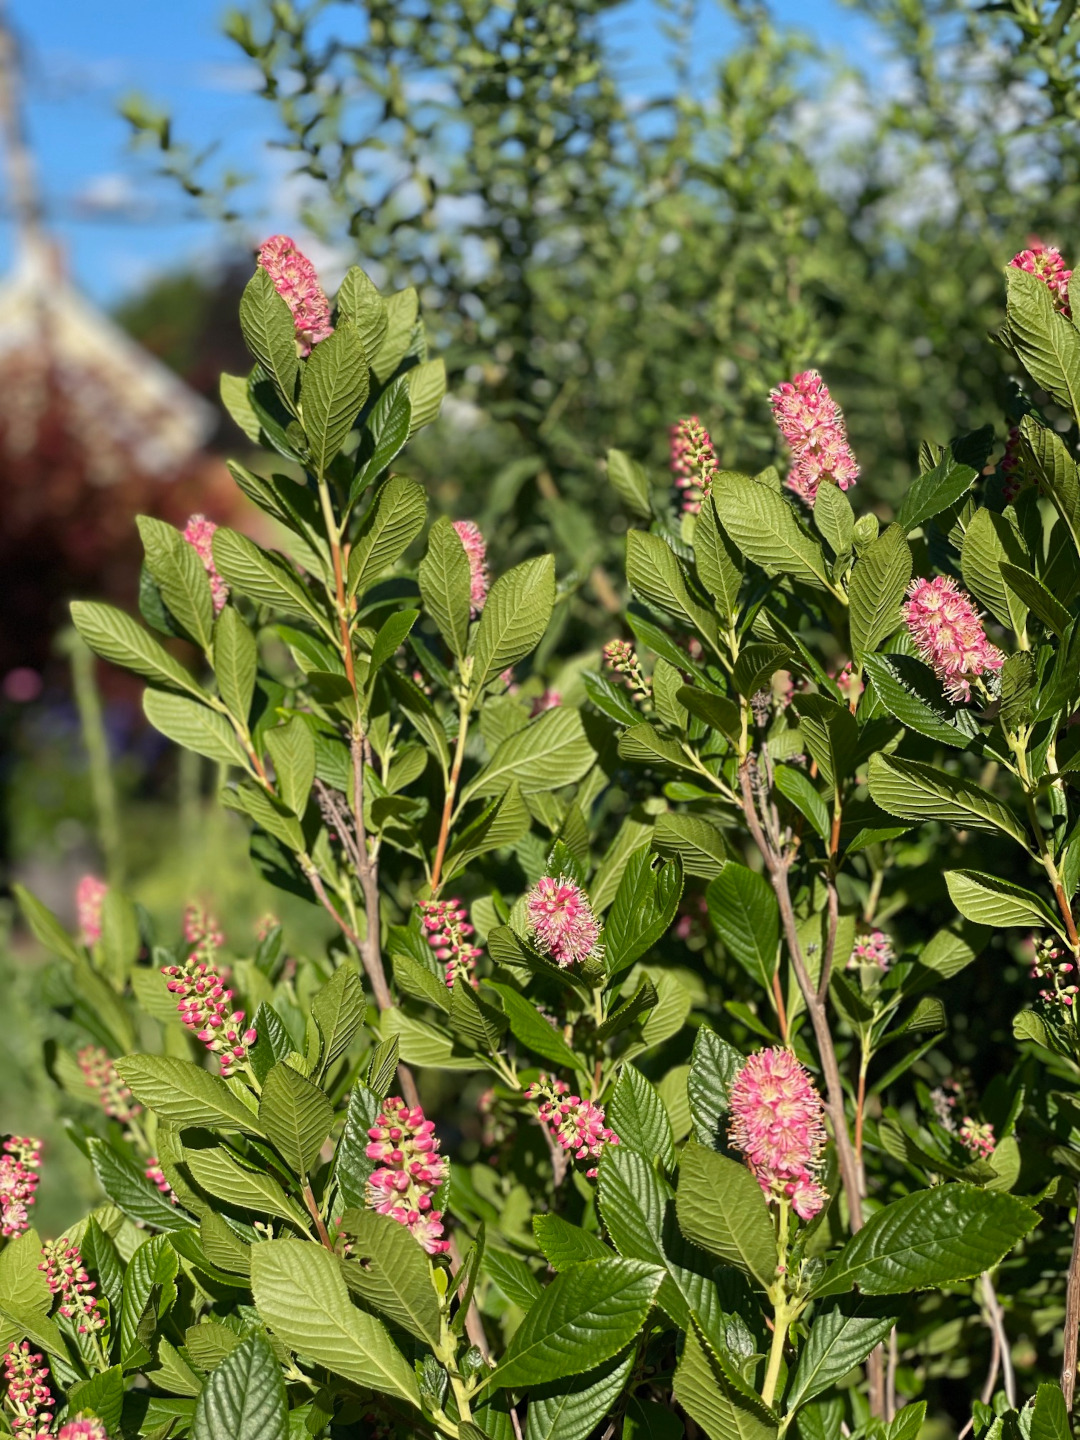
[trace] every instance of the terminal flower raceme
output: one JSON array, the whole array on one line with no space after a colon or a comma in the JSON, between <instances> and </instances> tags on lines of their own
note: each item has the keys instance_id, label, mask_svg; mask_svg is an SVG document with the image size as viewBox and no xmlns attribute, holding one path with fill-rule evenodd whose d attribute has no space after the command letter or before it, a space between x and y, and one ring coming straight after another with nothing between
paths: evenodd
<instances>
[{"instance_id":1,"label":"terminal flower raceme","mask_svg":"<svg viewBox=\"0 0 1080 1440\"><path fill-rule=\"evenodd\" d=\"M950 577L939 576L932 579L916 579L909 587L902 613L919 655L931 666L955 704L971 699L971 682L986 673L1001 670L1003 654L987 639L979 616L970 598Z\"/></svg>"},{"instance_id":2,"label":"terminal flower raceme","mask_svg":"<svg viewBox=\"0 0 1080 1440\"><path fill-rule=\"evenodd\" d=\"M0 1235L12 1237L22 1234L29 1228L28 1207L34 1204L39 1178L41 1141L33 1137L12 1136L4 1141L0 1158Z\"/></svg>"},{"instance_id":3,"label":"terminal flower raceme","mask_svg":"<svg viewBox=\"0 0 1080 1440\"><path fill-rule=\"evenodd\" d=\"M433 1210L433 1196L448 1177L448 1161L438 1153L440 1145L433 1122L426 1119L420 1106L409 1108L400 1097L387 1097L375 1122L368 1132L367 1158L379 1162L367 1181L367 1200L370 1207L380 1213L389 1215L405 1226L429 1254L436 1255L449 1250L449 1241L443 1239L442 1211Z\"/></svg>"},{"instance_id":4,"label":"terminal flower raceme","mask_svg":"<svg viewBox=\"0 0 1080 1440\"><path fill-rule=\"evenodd\" d=\"M108 1435L103 1422L95 1418L84 1416L78 1416L73 1420L67 1422L58 1433L57 1440L108 1440Z\"/></svg>"},{"instance_id":5,"label":"terminal flower raceme","mask_svg":"<svg viewBox=\"0 0 1080 1440\"><path fill-rule=\"evenodd\" d=\"M144 1173L147 1179L173 1204L178 1204L178 1199L171 1185L166 1177L157 1156L150 1156L144 1164Z\"/></svg>"},{"instance_id":6,"label":"terminal flower raceme","mask_svg":"<svg viewBox=\"0 0 1080 1440\"><path fill-rule=\"evenodd\" d=\"M76 892L76 909L81 938L85 944L92 945L102 938L102 912L104 900L108 887L106 882L91 874L82 877L78 884Z\"/></svg>"},{"instance_id":7,"label":"terminal flower raceme","mask_svg":"<svg viewBox=\"0 0 1080 1440\"><path fill-rule=\"evenodd\" d=\"M456 899L420 902L422 925L427 935L428 943L445 967L445 979L447 987L452 989L457 980L464 979L475 987L477 983L475 976L476 961L483 952L469 941L475 930L468 920L468 910Z\"/></svg>"},{"instance_id":8,"label":"terminal flower raceme","mask_svg":"<svg viewBox=\"0 0 1080 1440\"><path fill-rule=\"evenodd\" d=\"M619 1137L605 1122L605 1112L602 1107L570 1093L566 1083L543 1075L526 1092L526 1099L539 1099L538 1113L540 1120L548 1127L556 1144L580 1161L598 1161L605 1145L619 1145ZM587 1178L594 1178L598 1173L597 1165L592 1165L585 1171Z\"/></svg>"},{"instance_id":9,"label":"terminal flower raceme","mask_svg":"<svg viewBox=\"0 0 1080 1440\"><path fill-rule=\"evenodd\" d=\"M808 370L783 383L769 393L775 422L792 452L792 461L786 484L808 504L814 503L821 483L833 483L845 491L857 481L860 471L848 441L843 414L817 370Z\"/></svg>"},{"instance_id":10,"label":"terminal flower raceme","mask_svg":"<svg viewBox=\"0 0 1080 1440\"><path fill-rule=\"evenodd\" d=\"M184 539L196 552L209 578L215 615L220 613L227 602L229 594L229 587L217 571L213 555L212 540L218 526L203 514L197 513L190 516L182 533Z\"/></svg>"},{"instance_id":11,"label":"terminal flower raceme","mask_svg":"<svg viewBox=\"0 0 1080 1440\"><path fill-rule=\"evenodd\" d=\"M51 1410L55 1403L49 1387L49 1371L41 1353L32 1352L28 1341L9 1344L4 1357L4 1376L6 1387L4 1402L13 1435L19 1440L48 1440L53 1435Z\"/></svg>"},{"instance_id":12,"label":"terminal flower raceme","mask_svg":"<svg viewBox=\"0 0 1080 1440\"><path fill-rule=\"evenodd\" d=\"M801 1218L807 1221L819 1213L828 1198L819 1181L825 1142L823 1103L807 1071L789 1049L776 1047L756 1052L741 1069L730 1089L730 1142L742 1152L768 1200L786 1199Z\"/></svg>"},{"instance_id":13,"label":"terminal flower raceme","mask_svg":"<svg viewBox=\"0 0 1080 1440\"><path fill-rule=\"evenodd\" d=\"M80 1333L90 1333L104 1328L106 1320L93 1293L96 1287L94 1281L90 1279L78 1247L63 1238L45 1244L42 1248L43 1261L38 1268L44 1272L51 1292L61 1298L57 1313L73 1322Z\"/></svg>"},{"instance_id":14,"label":"terminal flower raceme","mask_svg":"<svg viewBox=\"0 0 1080 1440\"><path fill-rule=\"evenodd\" d=\"M470 600L471 613L474 619L484 607L489 585L489 579L486 561L486 542L478 526L470 519L453 522L453 527L461 542L468 558L470 573Z\"/></svg>"},{"instance_id":15,"label":"terminal flower raceme","mask_svg":"<svg viewBox=\"0 0 1080 1440\"><path fill-rule=\"evenodd\" d=\"M177 1009L181 1020L211 1052L219 1056L222 1075L227 1077L247 1061L248 1050L256 1039L256 1030L244 1025L245 1013L231 1007L234 992L226 986L216 963L216 951L223 938L212 918L198 906L191 906L185 914L184 937L193 948L183 964L161 967L170 991L178 997Z\"/></svg>"},{"instance_id":16,"label":"terminal flower raceme","mask_svg":"<svg viewBox=\"0 0 1080 1440\"><path fill-rule=\"evenodd\" d=\"M301 354L306 356L313 347L333 332L330 304L320 285L313 264L299 249L291 238L285 235L276 235L264 242L258 253L258 265L267 272L277 292L286 301L292 314Z\"/></svg>"},{"instance_id":17,"label":"terminal flower raceme","mask_svg":"<svg viewBox=\"0 0 1080 1440\"><path fill-rule=\"evenodd\" d=\"M696 515L700 511L702 499L710 493L712 484L718 473L718 462L709 433L696 415L678 420L670 429L671 451L670 464L676 488L680 491L682 511Z\"/></svg>"},{"instance_id":18,"label":"terminal flower raceme","mask_svg":"<svg viewBox=\"0 0 1080 1440\"><path fill-rule=\"evenodd\" d=\"M1055 247L1045 245L1040 240L1032 240L1030 247L1015 255L1009 263L1011 268L1018 268L1036 276L1046 284L1056 308L1067 317L1071 316L1069 297L1069 282L1073 272L1067 268L1059 250Z\"/></svg>"},{"instance_id":19,"label":"terminal flower raceme","mask_svg":"<svg viewBox=\"0 0 1080 1440\"><path fill-rule=\"evenodd\" d=\"M587 897L579 885L565 876L554 877L544 876L532 887L526 898L526 911L530 930L540 950L565 968L599 953L598 943L600 928Z\"/></svg>"},{"instance_id":20,"label":"terminal flower raceme","mask_svg":"<svg viewBox=\"0 0 1080 1440\"><path fill-rule=\"evenodd\" d=\"M141 1108L116 1072L113 1061L101 1046L86 1046L79 1050L76 1057L88 1088L94 1092L105 1114L125 1124L141 1112Z\"/></svg>"}]
</instances>

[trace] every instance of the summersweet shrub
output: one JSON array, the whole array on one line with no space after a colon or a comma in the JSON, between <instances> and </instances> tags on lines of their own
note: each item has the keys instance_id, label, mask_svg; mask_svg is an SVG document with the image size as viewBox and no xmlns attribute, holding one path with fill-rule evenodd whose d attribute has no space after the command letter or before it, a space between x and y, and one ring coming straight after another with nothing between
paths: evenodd
<instances>
[{"instance_id":1,"label":"summersweet shrub","mask_svg":"<svg viewBox=\"0 0 1080 1440\"><path fill-rule=\"evenodd\" d=\"M531 667L561 597L550 555L501 569L470 521L428 520L422 487L391 468L410 435L439 411L443 367L429 359L413 290L384 297L354 268L331 305L291 240L263 246L240 313L255 368L222 381L225 401L247 439L279 457L259 471L233 464L234 479L288 540L280 551L195 516L183 533L144 519L143 624L102 604L76 604L74 622L97 654L146 678L145 714L163 735L224 767L223 802L250 822L252 863L275 884L322 907L336 931L326 955L293 957L273 916L246 945L193 905L177 938L156 936L145 912L91 876L80 887L77 937L23 891L27 921L60 962L48 992L62 1025L49 1062L108 1202L46 1246L29 1223L43 1159L32 1137L8 1137L0 1163L4 1423L13 1435L267 1440L367 1434L501 1440L731 1439L913 1438L927 1410L897 1340L925 1325L927 1293L948 1288L968 1317L988 1316L996 1358L963 1407L979 1428L1066 1437L1075 1368L1080 1260L1068 1267L1063 1383L1019 1396L994 1280L1003 1259L1041 1224L1066 1236L1076 1157L1075 920L1080 850L1068 788L1080 735L1068 722L1080 700L1080 475L1057 425L1080 396L1080 345L1060 267L1032 249L1009 272L1008 345L1033 382L1006 465L988 474L989 432L932 448L893 525L854 513L845 493L859 478L839 408L816 371L798 375L772 397L792 467L752 477L722 470L699 420L673 431L674 499L625 454L609 455L608 479L641 522L627 537L630 640L612 640L582 709L560 704ZM920 1061L945 1038L941 988L1006 926L1038 931L1041 996L1017 1018L1017 1037L1041 1059L1027 1099L1015 1075L976 1106L957 1078L930 1090ZM945 877L959 916L916 946L905 942L900 848L925 824L950 856L992 831L1015 849L1002 874L957 865ZM703 907L743 988L723 1006L693 947L678 966L660 962L664 936L691 937ZM455 1121L473 1110L487 1163L461 1163ZM1038 1154L1022 1154L1015 1131L1022 1108ZM190 666L152 633L187 641ZM470 1088L456 1109L445 1100L456 1075ZM604 802L616 786L634 800L617 813Z\"/></svg>"}]
</instances>

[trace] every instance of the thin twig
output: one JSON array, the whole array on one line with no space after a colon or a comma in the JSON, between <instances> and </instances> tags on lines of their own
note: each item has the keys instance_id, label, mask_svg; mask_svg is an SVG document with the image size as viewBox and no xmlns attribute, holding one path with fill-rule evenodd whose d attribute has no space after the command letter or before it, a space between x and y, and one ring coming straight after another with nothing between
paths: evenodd
<instances>
[{"instance_id":1,"label":"thin twig","mask_svg":"<svg viewBox=\"0 0 1080 1440\"><path fill-rule=\"evenodd\" d=\"M1078 1330L1080 1323L1080 1188L1077 1192L1077 1211L1067 1284L1061 1386L1067 1410L1072 1410L1077 1368Z\"/></svg>"},{"instance_id":2,"label":"thin twig","mask_svg":"<svg viewBox=\"0 0 1080 1440\"><path fill-rule=\"evenodd\" d=\"M330 1239L324 1222L320 1213L309 1181L305 1178L302 1188L302 1193L305 1203L314 1222L322 1245L328 1250L333 1251L334 1247Z\"/></svg>"},{"instance_id":3,"label":"thin twig","mask_svg":"<svg viewBox=\"0 0 1080 1440\"><path fill-rule=\"evenodd\" d=\"M895 1327L890 1331L885 1387L885 1409L884 1418L887 1423L891 1423L895 1416L896 1410L896 1377L899 1361L897 1333Z\"/></svg>"},{"instance_id":4,"label":"thin twig","mask_svg":"<svg viewBox=\"0 0 1080 1440\"><path fill-rule=\"evenodd\" d=\"M1016 1408L1016 1388L1010 1348L1004 1322L1004 1315L989 1272L984 1272L981 1278L985 1306L990 1326L1000 1352L1004 1388L1010 1408Z\"/></svg>"},{"instance_id":5,"label":"thin twig","mask_svg":"<svg viewBox=\"0 0 1080 1440\"><path fill-rule=\"evenodd\" d=\"M351 747L354 776L354 796L353 800L356 846L359 853L358 876L364 900L366 920L366 938L361 951L362 960L379 1009L384 1011L392 1007L393 1001L384 970L381 953L381 938L380 901L378 885L378 861L369 853L363 813L363 777L365 764L363 738L358 730L354 730Z\"/></svg>"}]
</instances>

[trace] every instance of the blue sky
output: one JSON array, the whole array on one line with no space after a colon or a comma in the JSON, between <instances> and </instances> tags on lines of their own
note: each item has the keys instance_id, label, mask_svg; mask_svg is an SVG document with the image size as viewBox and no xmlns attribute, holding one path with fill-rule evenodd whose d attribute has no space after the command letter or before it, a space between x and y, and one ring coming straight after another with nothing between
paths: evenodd
<instances>
[{"instance_id":1,"label":"blue sky","mask_svg":"<svg viewBox=\"0 0 1080 1440\"><path fill-rule=\"evenodd\" d=\"M117 112L120 99L136 90L173 116L177 134L200 147L227 137L220 152L234 168L256 177L244 200L254 237L291 227L285 157L267 147L273 129L267 107L255 95L243 55L220 33L225 6L216 0L9 0L10 15L25 53L24 107L52 230L61 238L70 268L84 292L107 305L144 286L154 273L213 258L222 249L219 231L199 216L174 184L153 178L148 160L131 152L128 127ZM614 36L628 87L647 91L657 41L654 11L645 0L618 9ZM860 23L835 0L778 0L774 12L812 32L819 41L843 47L858 45ZM720 55L730 39L730 28L718 9L704 12L697 47L703 63ZM0 268L6 269L11 259L11 224L0 220Z\"/></svg>"}]
</instances>

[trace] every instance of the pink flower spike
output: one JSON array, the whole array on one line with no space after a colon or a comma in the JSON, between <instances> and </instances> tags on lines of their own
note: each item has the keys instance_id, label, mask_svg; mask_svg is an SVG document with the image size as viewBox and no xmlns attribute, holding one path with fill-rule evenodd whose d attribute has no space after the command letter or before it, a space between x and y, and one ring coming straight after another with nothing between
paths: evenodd
<instances>
[{"instance_id":1,"label":"pink flower spike","mask_svg":"<svg viewBox=\"0 0 1080 1440\"><path fill-rule=\"evenodd\" d=\"M526 1099L539 1100L538 1117L548 1128L555 1143L579 1161L598 1161L605 1146L621 1144L619 1137L605 1122L606 1116L603 1108L576 1095L569 1094L567 1084L543 1074L526 1092ZM595 1178L598 1173L598 1165L589 1165L585 1172L586 1178Z\"/></svg>"},{"instance_id":2,"label":"pink flower spike","mask_svg":"<svg viewBox=\"0 0 1080 1440\"><path fill-rule=\"evenodd\" d=\"M108 1435L103 1422L96 1418L82 1416L78 1416L73 1420L67 1422L58 1433L57 1440L108 1440Z\"/></svg>"},{"instance_id":3,"label":"pink flower spike","mask_svg":"<svg viewBox=\"0 0 1080 1440\"><path fill-rule=\"evenodd\" d=\"M718 461L709 433L696 416L680 418L670 429L670 464L676 488L680 491L681 507L684 513L696 514L700 512L702 499L711 492L712 485L718 473Z\"/></svg>"},{"instance_id":4,"label":"pink flower spike","mask_svg":"<svg viewBox=\"0 0 1080 1440\"><path fill-rule=\"evenodd\" d=\"M368 1130L367 1158L380 1163L367 1180L367 1202L369 1207L402 1223L430 1256L445 1253L449 1248L449 1241L443 1239L442 1212L433 1209L433 1196L449 1177L448 1161L438 1153L440 1145L433 1122L426 1120L420 1106L409 1108L400 1098L391 1096L384 1100L375 1124Z\"/></svg>"},{"instance_id":5,"label":"pink flower spike","mask_svg":"<svg viewBox=\"0 0 1080 1440\"><path fill-rule=\"evenodd\" d=\"M106 882L91 874L86 874L79 881L76 892L76 908L81 937L86 946L93 945L102 938L102 913L104 900L108 889Z\"/></svg>"},{"instance_id":6,"label":"pink flower spike","mask_svg":"<svg viewBox=\"0 0 1080 1440\"><path fill-rule=\"evenodd\" d=\"M792 452L792 461L786 484L808 504L814 504L820 483L833 483L845 491L857 481L860 471L848 441L844 416L817 370L809 370L780 385L769 393L775 422Z\"/></svg>"},{"instance_id":7,"label":"pink flower spike","mask_svg":"<svg viewBox=\"0 0 1080 1440\"><path fill-rule=\"evenodd\" d=\"M486 563L486 542L478 526L471 519L453 522L453 527L459 538L467 555L470 571L470 601L472 618L476 617L484 607L489 586L489 578Z\"/></svg>"},{"instance_id":8,"label":"pink flower spike","mask_svg":"<svg viewBox=\"0 0 1080 1440\"><path fill-rule=\"evenodd\" d=\"M48 1440L52 1435L53 1416L48 1412L56 1405L49 1387L50 1373L41 1353L33 1352L27 1340L20 1342L12 1341L6 1351L3 1360L5 1388L4 1404L10 1420L11 1432L19 1440Z\"/></svg>"},{"instance_id":9,"label":"pink flower spike","mask_svg":"<svg viewBox=\"0 0 1080 1440\"><path fill-rule=\"evenodd\" d=\"M212 541L217 525L202 514L196 513L189 517L183 532L183 538L197 553L209 578L213 604L215 614L219 614L225 607L229 594L229 587L217 571L213 556Z\"/></svg>"},{"instance_id":10,"label":"pink flower spike","mask_svg":"<svg viewBox=\"0 0 1080 1440\"><path fill-rule=\"evenodd\" d=\"M429 945L437 957L445 966L445 981L448 988L452 989L457 980L463 980L477 988L478 982L475 976L476 962L483 952L468 941L475 931L468 921L468 911L457 899L420 901L421 921Z\"/></svg>"},{"instance_id":11,"label":"pink flower spike","mask_svg":"<svg viewBox=\"0 0 1080 1440\"><path fill-rule=\"evenodd\" d=\"M966 1115L962 1120L958 1133L959 1139L975 1159L990 1159L996 1148L996 1141L993 1126L988 1122L981 1123Z\"/></svg>"},{"instance_id":12,"label":"pink flower spike","mask_svg":"<svg viewBox=\"0 0 1080 1440\"><path fill-rule=\"evenodd\" d=\"M986 637L978 614L970 598L950 577L938 576L932 580L920 579L913 581L907 592L908 599L902 608L903 617L921 658L929 664L943 684L950 699L958 704L971 699L971 681L986 673L1000 670L1005 657Z\"/></svg>"},{"instance_id":13,"label":"pink flower spike","mask_svg":"<svg viewBox=\"0 0 1080 1440\"><path fill-rule=\"evenodd\" d=\"M578 884L565 876L554 877L546 876L537 881L526 896L526 910L530 929L540 949L563 968L603 953L598 944L600 928L587 897Z\"/></svg>"},{"instance_id":14,"label":"pink flower spike","mask_svg":"<svg viewBox=\"0 0 1080 1440\"><path fill-rule=\"evenodd\" d=\"M39 1181L41 1141L33 1137L12 1136L4 1141L0 1158L0 1235L10 1238L23 1234L29 1227L28 1209L35 1203L35 1194Z\"/></svg>"},{"instance_id":15,"label":"pink flower spike","mask_svg":"<svg viewBox=\"0 0 1080 1440\"><path fill-rule=\"evenodd\" d=\"M877 966L882 972L888 971L895 956L891 940L885 933L879 930L875 930L857 937L847 968L856 970L861 965Z\"/></svg>"},{"instance_id":16,"label":"pink flower spike","mask_svg":"<svg viewBox=\"0 0 1080 1440\"><path fill-rule=\"evenodd\" d=\"M38 1267L45 1275L51 1293L60 1297L58 1314L74 1323L79 1333L92 1333L104 1328L106 1319L93 1293L96 1285L86 1270L79 1247L62 1238L45 1244L42 1248L43 1261Z\"/></svg>"},{"instance_id":17,"label":"pink flower spike","mask_svg":"<svg viewBox=\"0 0 1080 1440\"><path fill-rule=\"evenodd\" d=\"M1067 268L1058 248L1046 245L1037 239L1032 239L1029 247L1015 255L1009 263L1009 267L1023 270L1036 276L1046 284L1055 307L1067 318L1072 318L1068 292L1069 284L1073 271Z\"/></svg>"},{"instance_id":18,"label":"pink flower spike","mask_svg":"<svg viewBox=\"0 0 1080 1440\"><path fill-rule=\"evenodd\" d=\"M742 1152L768 1200L787 1200L801 1219L809 1220L819 1213L828 1197L818 1182L825 1143L824 1106L808 1072L789 1049L778 1047L757 1051L740 1069L730 1090L730 1143Z\"/></svg>"},{"instance_id":19,"label":"pink flower spike","mask_svg":"<svg viewBox=\"0 0 1080 1440\"><path fill-rule=\"evenodd\" d=\"M135 1102L131 1092L120 1079L110 1058L104 1048L96 1046L86 1046L79 1050L76 1057L87 1086L96 1096L105 1115L126 1124L141 1112L142 1107Z\"/></svg>"},{"instance_id":20,"label":"pink flower spike","mask_svg":"<svg viewBox=\"0 0 1080 1440\"><path fill-rule=\"evenodd\" d=\"M314 266L287 235L276 235L264 242L259 251L257 263L270 277L278 294L286 301L292 314L301 355L306 356L314 346L333 333L330 304L318 281Z\"/></svg>"}]
</instances>

